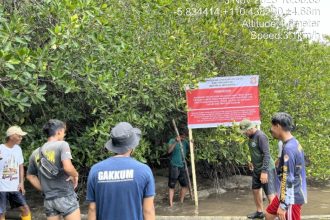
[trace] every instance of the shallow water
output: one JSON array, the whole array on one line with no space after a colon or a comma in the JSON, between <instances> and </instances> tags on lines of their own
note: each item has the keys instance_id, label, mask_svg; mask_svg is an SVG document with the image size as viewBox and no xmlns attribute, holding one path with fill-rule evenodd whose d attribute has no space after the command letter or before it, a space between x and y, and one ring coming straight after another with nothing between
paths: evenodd
<instances>
[{"instance_id":1,"label":"shallow water","mask_svg":"<svg viewBox=\"0 0 330 220\"><path fill-rule=\"evenodd\" d=\"M197 214L200 216L246 216L246 214L253 212L255 208L251 191L247 189L240 190L232 190L220 195L212 195L205 199L199 201L199 207L197 211L193 203L188 196L183 205L176 201L173 208L169 208L166 200L157 200L156 205L156 212L157 216L192 216ZM303 215L330 215L330 186L326 187L308 187L308 204L304 205L302 209ZM27 195L26 195L28 203L32 212L32 220L38 220L45 219L43 212L43 200L40 193L36 191L29 186L27 186ZM6 219L18 219L19 213L15 210L11 210L8 214ZM80 199L81 201L81 212L86 215L87 212L87 206L84 202L84 194L82 194ZM266 207L267 203L265 200L264 204ZM177 195L174 200L178 200Z\"/></svg>"},{"instance_id":2,"label":"shallow water","mask_svg":"<svg viewBox=\"0 0 330 220\"><path fill-rule=\"evenodd\" d=\"M156 211L157 215L172 216L183 215L187 216L191 215L195 215L197 213L201 216L245 216L251 212L255 211L255 207L252 194L250 190L233 190L217 196L213 195L205 199L199 201L199 206L198 210L196 210L193 202L188 198L184 204L176 203L172 209L168 207L167 203L162 203L156 204ZM302 207L302 211L303 215L330 215L330 187L319 188L317 187L309 187L308 192L308 203ZM265 200L264 207L267 207L267 202Z\"/></svg>"}]
</instances>

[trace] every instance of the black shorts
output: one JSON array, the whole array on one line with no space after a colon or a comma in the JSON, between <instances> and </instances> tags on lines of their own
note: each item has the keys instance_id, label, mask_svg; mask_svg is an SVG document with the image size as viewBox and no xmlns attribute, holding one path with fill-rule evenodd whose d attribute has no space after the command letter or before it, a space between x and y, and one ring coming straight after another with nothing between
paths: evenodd
<instances>
[{"instance_id":1,"label":"black shorts","mask_svg":"<svg viewBox=\"0 0 330 220\"><path fill-rule=\"evenodd\" d=\"M271 169L273 170L268 171L268 183L264 184L261 183L260 179L261 173L257 173L253 172L252 175L252 189L258 189L263 188L264 191L266 195L276 194L275 178L275 171L276 173L275 169Z\"/></svg>"},{"instance_id":2,"label":"black shorts","mask_svg":"<svg viewBox=\"0 0 330 220\"><path fill-rule=\"evenodd\" d=\"M170 165L169 170L169 178L168 187L172 189L174 189L177 181L179 181L181 187L187 187L188 185L188 181L187 181L185 168L183 166L182 168Z\"/></svg>"}]
</instances>

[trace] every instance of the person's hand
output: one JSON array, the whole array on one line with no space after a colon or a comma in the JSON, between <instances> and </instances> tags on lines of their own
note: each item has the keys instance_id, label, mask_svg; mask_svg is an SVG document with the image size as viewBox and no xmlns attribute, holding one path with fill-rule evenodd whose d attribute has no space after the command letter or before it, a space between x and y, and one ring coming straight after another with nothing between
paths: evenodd
<instances>
[{"instance_id":1,"label":"person's hand","mask_svg":"<svg viewBox=\"0 0 330 220\"><path fill-rule=\"evenodd\" d=\"M284 210L280 207L279 206L277 213L279 220L286 220L286 210Z\"/></svg>"},{"instance_id":2,"label":"person's hand","mask_svg":"<svg viewBox=\"0 0 330 220\"><path fill-rule=\"evenodd\" d=\"M268 174L263 172L262 172L260 176L260 180L262 184L266 184L268 181Z\"/></svg>"},{"instance_id":3,"label":"person's hand","mask_svg":"<svg viewBox=\"0 0 330 220\"><path fill-rule=\"evenodd\" d=\"M71 176L65 181L72 181L73 185L74 185L74 189L76 189L78 185L78 181L79 177L77 176L75 177Z\"/></svg>"},{"instance_id":4,"label":"person's hand","mask_svg":"<svg viewBox=\"0 0 330 220\"><path fill-rule=\"evenodd\" d=\"M275 167L277 167L278 169L279 164L279 160L278 158L275 162Z\"/></svg>"},{"instance_id":5,"label":"person's hand","mask_svg":"<svg viewBox=\"0 0 330 220\"><path fill-rule=\"evenodd\" d=\"M18 187L18 191L20 191L24 196L26 191L25 190L24 183L19 183Z\"/></svg>"},{"instance_id":6,"label":"person's hand","mask_svg":"<svg viewBox=\"0 0 330 220\"><path fill-rule=\"evenodd\" d=\"M253 171L254 169L254 167L252 163L250 162L249 161L248 166L250 171Z\"/></svg>"},{"instance_id":7,"label":"person's hand","mask_svg":"<svg viewBox=\"0 0 330 220\"><path fill-rule=\"evenodd\" d=\"M178 137L177 135L176 140L178 143L181 139L181 137L179 136Z\"/></svg>"}]
</instances>

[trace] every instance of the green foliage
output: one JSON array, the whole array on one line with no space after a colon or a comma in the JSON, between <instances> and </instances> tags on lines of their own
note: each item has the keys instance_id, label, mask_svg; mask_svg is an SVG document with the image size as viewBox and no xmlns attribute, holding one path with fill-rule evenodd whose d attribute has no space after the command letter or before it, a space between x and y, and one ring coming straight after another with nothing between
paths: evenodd
<instances>
[{"instance_id":1,"label":"green foliage","mask_svg":"<svg viewBox=\"0 0 330 220\"><path fill-rule=\"evenodd\" d=\"M241 24L246 19L257 21L282 21L269 14L255 14L247 13L243 15L223 13L238 6L233 1L229 4L214 0L184 1L99 1L89 0L71 1L67 0L17 1L14 6L10 1L4 0L0 8L0 101L1 122L0 129L2 135L9 124L20 124L30 133L23 144L25 157L44 141L40 128L49 118L58 118L66 121L69 129L68 140L72 146L76 164L86 168L110 155L102 148L108 137L109 129L120 121L128 121L143 130L143 140L136 154L138 160L161 164L159 158L166 153L165 143L172 132L170 122L172 117L185 122L185 103L184 84L194 84L208 77L253 74L260 74L260 93L262 128L267 131L270 126L270 118L276 111L287 111L293 115L297 124L296 135L311 160L311 165L308 169L309 176L321 179L330 179L329 94L329 62L330 50L328 45L317 43L309 43L307 39L298 40L293 31L284 26L266 28L248 27ZM235 164L243 164L248 159L242 138L234 129L219 128L195 131L197 159ZM276 33L290 37L286 39L271 40L251 38L251 31L258 33ZM189 9L220 8L219 14L202 13L188 14ZM259 9L259 4L239 5L247 9ZM272 141L274 150L276 155L276 144Z\"/></svg>"},{"instance_id":2,"label":"green foliage","mask_svg":"<svg viewBox=\"0 0 330 220\"><path fill-rule=\"evenodd\" d=\"M245 165L249 162L248 158L249 152L246 143L246 139L240 134L237 126L231 127L233 128L219 127L216 129L210 128L201 130L195 133L196 151L197 159L200 160L206 160L211 163L215 163L219 161L233 163L239 165Z\"/></svg>"}]
</instances>

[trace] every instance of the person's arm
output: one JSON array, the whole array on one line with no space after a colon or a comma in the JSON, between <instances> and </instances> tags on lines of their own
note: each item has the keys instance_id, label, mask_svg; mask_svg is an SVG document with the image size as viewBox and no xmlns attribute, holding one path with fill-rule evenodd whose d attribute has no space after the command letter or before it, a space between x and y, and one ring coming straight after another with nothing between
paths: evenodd
<instances>
[{"instance_id":1,"label":"person's arm","mask_svg":"<svg viewBox=\"0 0 330 220\"><path fill-rule=\"evenodd\" d=\"M146 184L144 189L143 202L143 212L144 220L155 220L155 210L154 205L155 187L155 182L152 171L151 170L148 166L147 169L148 176L147 174Z\"/></svg>"},{"instance_id":2,"label":"person's arm","mask_svg":"<svg viewBox=\"0 0 330 220\"><path fill-rule=\"evenodd\" d=\"M21 164L19 166L19 182L18 191L21 191L23 195L25 194L24 179L25 175L24 170L24 166L25 165Z\"/></svg>"},{"instance_id":3,"label":"person's arm","mask_svg":"<svg viewBox=\"0 0 330 220\"><path fill-rule=\"evenodd\" d=\"M294 177L295 161L294 154L291 149L284 148L283 151L284 159L284 163L282 169L282 175L280 201L280 206L283 210L287 210L289 205L295 204L294 203Z\"/></svg>"},{"instance_id":4,"label":"person's arm","mask_svg":"<svg viewBox=\"0 0 330 220\"><path fill-rule=\"evenodd\" d=\"M155 220L155 214L154 201L154 197L148 197L143 199L143 212L144 220Z\"/></svg>"},{"instance_id":5,"label":"person's arm","mask_svg":"<svg viewBox=\"0 0 330 220\"><path fill-rule=\"evenodd\" d=\"M79 175L77 171L73 165L71 160L72 160L71 150L68 143L67 142L63 142L63 144L60 149L61 153L61 158L63 169L64 170L66 174L70 176L67 180L68 181L72 181L75 189L78 185L78 177Z\"/></svg>"},{"instance_id":6,"label":"person's arm","mask_svg":"<svg viewBox=\"0 0 330 220\"><path fill-rule=\"evenodd\" d=\"M71 161L71 159L64 159L66 160L62 160L63 168L64 172L70 176L71 177L67 180L72 180L73 184L74 184L74 188L76 188L78 184L78 181L79 175L77 171L73 165Z\"/></svg>"},{"instance_id":7,"label":"person's arm","mask_svg":"<svg viewBox=\"0 0 330 220\"><path fill-rule=\"evenodd\" d=\"M264 184L268 182L268 173L269 163L271 158L269 148L269 143L268 139L266 135L261 135L259 138L259 145L261 152L262 150L263 156L263 162L262 169L260 177L260 182Z\"/></svg>"},{"instance_id":8,"label":"person's arm","mask_svg":"<svg viewBox=\"0 0 330 220\"><path fill-rule=\"evenodd\" d=\"M95 198L95 190L94 186L96 179L95 173L96 174L98 173L94 171L93 167L92 167L88 175L87 182L86 200L89 204L88 213L88 220L94 220L98 219L96 217L97 208Z\"/></svg>"},{"instance_id":9,"label":"person's arm","mask_svg":"<svg viewBox=\"0 0 330 220\"><path fill-rule=\"evenodd\" d=\"M279 166L279 162L282 154L283 145L283 142L281 141L279 141L278 144L278 152L277 161L276 159L275 164L276 168L280 167Z\"/></svg>"},{"instance_id":10,"label":"person's arm","mask_svg":"<svg viewBox=\"0 0 330 220\"><path fill-rule=\"evenodd\" d=\"M27 174L27 177L26 177L29 182L30 182L33 187L40 191L42 191L41 183L40 182L37 176L33 175Z\"/></svg>"},{"instance_id":11,"label":"person's arm","mask_svg":"<svg viewBox=\"0 0 330 220\"><path fill-rule=\"evenodd\" d=\"M79 175L77 171L73 165L70 159L65 159L67 160L62 160L63 168L66 173L70 176L74 177L78 177Z\"/></svg>"},{"instance_id":12,"label":"person's arm","mask_svg":"<svg viewBox=\"0 0 330 220\"><path fill-rule=\"evenodd\" d=\"M169 155L171 153L172 153L175 147L178 142L178 138L180 137L178 137L175 139L170 140L168 150Z\"/></svg>"},{"instance_id":13,"label":"person's arm","mask_svg":"<svg viewBox=\"0 0 330 220\"><path fill-rule=\"evenodd\" d=\"M283 147L283 143L284 142L280 141L278 143L278 158L280 158L282 154Z\"/></svg>"},{"instance_id":14,"label":"person's arm","mask_svg":"<svg viewBox=\"0 0 330 220\"><path fill-rule=\"evenodd\" d=\"M42 187L40 182L37 176L38 174L38 170L37 166L35 162L35 158L32 153L29 159L29 163L27 171L27 175L26 177L29 182L30 182L33 187L40 191L42 191Z\"/></svg>"},{"instance_id":15,"label":"person's arm","mask_svg":"<svg viewBox=\"0 0 330 220\"><path fill-rule=\"evenodd\" d=\"M90 204L89 202L88 213L88 220L96 220L96 204L95 202L91 202Z\"/></svg>"},{"instance_id":16,"label":"person's arm","mask_svg":"<svg viewBox=\"0 0 330 220\"><path fill-rule=\"evenodd\" d=\"M263 154L263 160L262 171L263 173L267 173L269 166L270 159L271 159L269 147L269 142L267 136L263 135L262 134L259 138L259 145L260 149Z\"/></svg>"}]
</instances>

